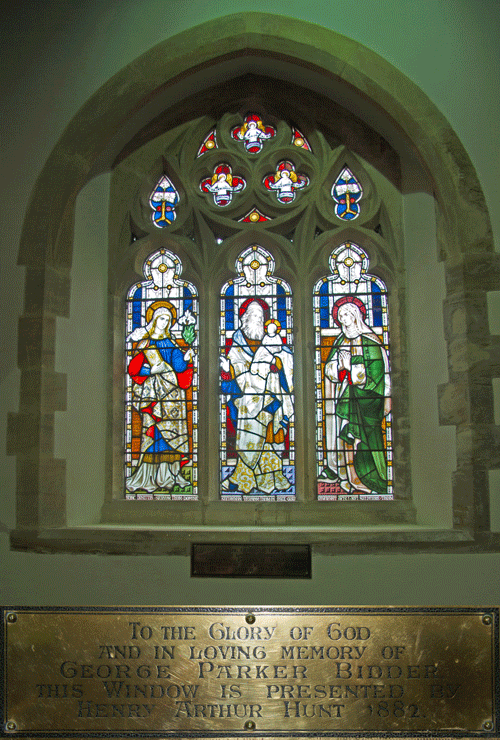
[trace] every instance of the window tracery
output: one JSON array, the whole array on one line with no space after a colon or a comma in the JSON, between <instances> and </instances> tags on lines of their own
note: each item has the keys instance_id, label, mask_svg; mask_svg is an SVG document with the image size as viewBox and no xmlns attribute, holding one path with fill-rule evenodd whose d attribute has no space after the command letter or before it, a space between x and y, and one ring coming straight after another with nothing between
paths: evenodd
<instances>
[{"instance_id":1,"label":"window tracery","mask_svg":"<svg viewBox=\"0 0 500 740\"><path fill-rule=\"evenodd\" d=\"M331 193L335 203L335 214L340 220L350 221L356 219L360 212L360 207L359 203L363 194L363 190L360 183L349 168L345 167L341 172L335 181L332 187Z\"/></svg>"},{"instance_id":2,"label":"window tracery","mask_svg":"<svg viewBox=\"0 0 500 740\"><path fill-rule=\"evenodd\" d=\"M212 150L217 148L217 144L216 133L215 129L211 131L204 139L200 146L196 156L199 157L208 151Z\"/></svg>"},{"instance_id":3,"label":"window tracery","mask_svg":"<svg viewBox=\"0 0 500 740\"><path fill-rule=\"evenodd\" d=\"M309 178L305 175L296 173L294 164L286 159L277 164L275 172L264 177L264 184L267 189L275 191L276 198L280 203L285 204L292 203L295 199L297 190L303 188L309 184Z\"/></svg>"},{"instance_id":4,"label":"window tracery","mask_svg":"<svg viewBox=\"0 0 500 740\"><path fill-rule=\"evenodd\" d=\"M257 154L262 150L264 142L276 136L276 128L264 124L261 118L256 114L248 114L242 125L236 127L232 130L232 134L235 139L240 141L244 144L246 151L250 154Z\"/></svg>"},{"instance_id":5,"label":"window tracery","mask_svg":"<svg viewBox=\"0 0 500 740\"><path fill-rule=\"evenodd\" d=\"M233 194L244 190L246 186L245 180L241 177L233 176L231 166L227 164L219 164L214 168L214 172L211 178L204 178L199 185L202 191L212 194L215 205L222 207L228 206L232 202Z\"/></svg>"},{"instance_id":6,"label":"window tracery","mask_svg":"<svg viewBox=\"0 0 500 740\"><path fill-rule=\"evenodd\" d=\"M292 129L292 143L296 146L304 149L308 151L312 151L309 143L305 136L297 129L294 126Z\"/></svg>"}]
</instances>

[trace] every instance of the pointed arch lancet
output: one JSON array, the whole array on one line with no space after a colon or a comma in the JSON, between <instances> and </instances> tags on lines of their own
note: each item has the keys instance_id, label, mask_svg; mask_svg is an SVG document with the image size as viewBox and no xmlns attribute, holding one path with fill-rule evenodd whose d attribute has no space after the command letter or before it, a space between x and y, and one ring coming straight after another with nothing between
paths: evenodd
<instances>
[{"instance_id":1,"label":"pointed arch lancet","mask_svg":"<svg viewBox=\"0 0 500 740\"><path fill-rule=\"evenodd\" d=\"M381 279L368 273L369 261L366 251L354 243L343 243L333 251L330 257L331 274L318 281L314 287L313 305L315 336L316 408L316 451L318 471L318 500L391 500L393 496L393 476L391 390L387 293L385 285Z\"/></svg>"},{"instance_id":2,"label":"pointed arch lancet","mask_svg":"<svg viewBox=\"0 0 500 740\"><path fill-rule=\"evenodd\" d=\"M253 245L242 252L236 261L237 278L226 282L221 291L220 331L221 339L220 349L221 495L222 500L293 501L295 497L295 468L292 299L289 285L283 280L274 276L274 259L270 252L258 245Z\"/></svg>"},{"instance_id":3,"label":"pointed arch lancet","mask_svg":"<svg viewBox=\"0 0 500 740\"><path fill-rule=\"evenodd\" d=\"M180 259L169 250L163 248L148 256L143 269L145 280L135 283L128 291L126 311L125 434L125 481L126 499L196 500L198 484L197 469L198 365L198 316L197 291L193 284L180 280L182 265Z\"/></svg>"}]
</instances>

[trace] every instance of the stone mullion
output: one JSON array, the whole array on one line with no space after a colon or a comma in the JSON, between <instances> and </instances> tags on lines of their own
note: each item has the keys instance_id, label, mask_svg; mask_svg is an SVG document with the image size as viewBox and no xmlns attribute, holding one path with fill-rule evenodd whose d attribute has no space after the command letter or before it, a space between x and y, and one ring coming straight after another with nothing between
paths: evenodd
<instances>
[{"instance_id":1,"label":"stone mullion","mask_svg":"<svg viewBox=\"0 0 500 740\"><path fill-rule=\"evenodd\" d=\"M297 499L308 505L317 501L316 425L315 360L314 354L315 338L313 320L313 289L315 280L311 272L311 253L314 249L315 232L318 225L315 204L311 197L309 204L303 213L295 234L294 249L296 280L294 295L294 336L296 359L295 376L294 380L296 397L296 442L297 468L301 486L297 486Z\"/></svg>"}]
</instances>

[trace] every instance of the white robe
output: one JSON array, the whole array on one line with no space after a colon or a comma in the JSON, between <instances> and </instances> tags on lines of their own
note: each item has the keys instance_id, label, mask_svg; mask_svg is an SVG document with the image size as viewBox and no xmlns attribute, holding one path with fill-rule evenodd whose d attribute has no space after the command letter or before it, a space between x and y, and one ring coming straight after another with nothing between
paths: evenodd
<instances>
[{"instance_id":1,"label":"white robe","mask_svg":"<svg viewBox=\"0 0 500 740\"><path fill-rule=\"evenodd\" d=\"M290 483L282 473L282 458L276 453L282 449L284 445L266 442L268 424L273 424L273 435L278 432L287 417L290 422L293 418L293 355L287 347L275 354L271 362L263 362L253 353L240 330L233 335L233 344L228 355L234 375L242 396L234 399L238 414L236 438L236 446L238 454L238 463L230 479L243 493L249 493L254 489L270 494L276 491L288 490ZM288 388L281 387L279 374L271 371L271 365L279 357ZM266 408L275 399L280 406L273 413Z\"/></svg>"}]
</instances>

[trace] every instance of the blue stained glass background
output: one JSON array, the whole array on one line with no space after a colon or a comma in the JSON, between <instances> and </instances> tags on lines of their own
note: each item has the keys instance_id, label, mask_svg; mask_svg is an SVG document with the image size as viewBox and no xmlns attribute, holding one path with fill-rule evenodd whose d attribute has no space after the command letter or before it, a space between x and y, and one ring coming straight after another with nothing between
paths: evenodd
<instances>
[{"instance_id":1,"label":"blue stained glass background","mask_svg":"<svg viewBox=\"0 0 500 740\"><path fill-rule=\"evenodd\" d=\"M372 283L372 301L373 321L373 325L379 327L383 326L382 313L382 306L381 297L380 286L375 283Z\"/></svg>"},{"instance_id":2,"label":"blue stained glass background","mask_svg":"<svg viewBox=\"0 0 500 740\"><path fill-rule=\"evenodd\" d=\"M321 286L319 291L320 309L320 324L321 328L329 328L329 307L328 282L324 282Z\"/></svg>"},{"instance_id":3,"label":"blue stained glass background","mask_svg":"<svg viewBox=\"0 0 500 740\"><path fill-rule=\"evenodd\" d=\"M183 310L184 313L188 310L192 312L193 310L193 303L191 291L186 287L184 287L184 291Z\"/></svg>"},{"instance_id":4,"label":"blue stained glass background","mask_svg":"<svg viewBox=\"0 0 500 740\"><path fill-rule=\"evenodd\" d=\"M234 322L234 299L228 296L234 296L234 286L232 285L227 288L225 295L225 322L226 330L231 331L235 329Z\"/></svg>"},{"instance_id":5,"label":"blue stained glass background","mask_svg":"<svg viewBox=\"0 0 500 740\"><path fill-rule=\"evenodd\" d=\"M141 306L142 292L142 288L138 288L135 292L133 297L132 304L132 323L133 330L141 326Z\"/></svg>"},{"instance_id":6,"label":"blue stained glass background","mask_svg":"<svg viewBox=\"0 0 500 740\"><path fill-rule=\"evenodd\" d=\"M286 304L286 298L284 289L279 283L277 286L277 315L278 320L283 328L287 327Z\"/></svg>"}]
</instances>

